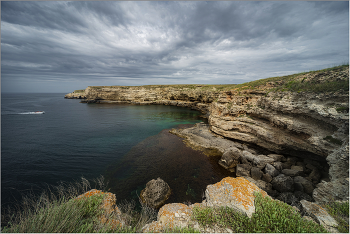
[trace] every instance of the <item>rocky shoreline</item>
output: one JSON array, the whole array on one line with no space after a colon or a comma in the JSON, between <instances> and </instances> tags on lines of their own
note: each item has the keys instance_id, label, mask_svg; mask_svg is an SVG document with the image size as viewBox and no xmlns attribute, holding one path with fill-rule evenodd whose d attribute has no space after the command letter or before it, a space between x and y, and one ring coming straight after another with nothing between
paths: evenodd
<instances>
[{"instance_id":1,"label":"rocky shoreline","mask_svg":"<svg viewBox=\"0 0 350 234\"><path fill-rule=\"evenodd\" d=\"M126 103L140 105L170 105L186 107L201 111L208 120L208 124L200 123L191 128L172 130L171 132L183 138L187 145L208 155L214 155L222 157L218 164L232 173L232 177L243 177L254 184L272 197L301 209L303 200L320 204L332 201L349 201L349 95L348 86L331 91L292 91L287 89L296 84L302 87L316 86L326 88L331 85L342 84L349 79L349 66L344 66L337 68L294 75L283 79L267 79L263 81L252 82L236 87L195 85L141 86L130 87L124 86L112 86L90 87L82 91L67 94L65 98L81 98L83 103ZM287 90L277 89L285 86Z\"/></svg>"}]
</instances>

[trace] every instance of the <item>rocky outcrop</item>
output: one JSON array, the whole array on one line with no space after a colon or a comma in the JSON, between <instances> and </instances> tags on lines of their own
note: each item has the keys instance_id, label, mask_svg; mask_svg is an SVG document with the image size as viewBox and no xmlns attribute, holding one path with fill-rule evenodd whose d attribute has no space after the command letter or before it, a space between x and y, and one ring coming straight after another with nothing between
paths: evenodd
<instances>
[{"instance_id":1,"label":"rocky outcrop","mask_svg":"<svg viewBox=\"0 0 350 234\"><path fill-rule=\"evenodd\" d=\"M157 180L154 179L150 181L146 184L146 188L141 191L140 196L141 199L144 204L152 208L158 208L165 203L165 202L169 197L171 193L171 190L169 186L165 181L160 178L155 179Z\"/></svg>"},{"instance_id":2,"label":"rocky outcrop","mask_svg":"<svg viewBox=\"0 0 350 234\"><path fill-rule=\"evenodd\" d=\"M252 168L258 168L262 172L261 181L268 183L266 188L280 174L292 178L295 191L311 193L317 202L326 202L330 198L337 199L344 199L348 198L349 182L349 174L348 170L349 160L348 149L349 127L349 97L348 90L349 66L342 66L338 68L296 75L278 79L272 78L252 84L246 82L246 86L220 86L194 85L109 86L87 87L82 94L80 90L66 95L66 98L85 98L84 103L110 103L155 104L182 106L202 111L208 119L208 125L198 123L194 128L182 130L173 130L174 133L184 138L187 144L196 149L203 150L208 155L225 155L219 162L221 166L234 173L238 171L241 176L252 176ZM317 92L301 91L285 91L294 85L302 87L321 87ZM322 88L338 84L339 89L328 92L322 91ZM233 147L241 151L241 155L232 153ZM254 176L259 177L260 172L254 169ZM275 90L283 85L286 89Z\"/></svg>"}]
</instances>

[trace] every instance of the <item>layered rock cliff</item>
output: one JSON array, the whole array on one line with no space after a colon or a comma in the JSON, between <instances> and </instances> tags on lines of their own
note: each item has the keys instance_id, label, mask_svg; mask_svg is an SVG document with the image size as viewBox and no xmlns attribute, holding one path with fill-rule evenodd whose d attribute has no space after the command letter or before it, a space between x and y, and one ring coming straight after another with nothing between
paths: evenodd
<instances>
[{"instance_id":1,"label":"layered rock cliff","mask_svg":"<svg viewBox=\"0 0 350 234\"><path fill-rule=\"evenodd\" d=\"M174 105L188 107L201 111L206 114L212 132L229 140L252 145L280 154L295 156L303 159L308 158L328 162L332 168L331 173L342 174L333 165L337 165L339 160L348 164L348 157L327 157L339 149L348 145L349 133L349 66L340 66L334 68L282 77L269 78L240 85L183 85L121 86L111 86L89 87L83 91L76 91L65 96L67 98L80 98L87 103L117 103ZM340 177L349 178L348 170ZM330 175L330 179L339 180L337 176Z\"/></svg>"}]
</instances>

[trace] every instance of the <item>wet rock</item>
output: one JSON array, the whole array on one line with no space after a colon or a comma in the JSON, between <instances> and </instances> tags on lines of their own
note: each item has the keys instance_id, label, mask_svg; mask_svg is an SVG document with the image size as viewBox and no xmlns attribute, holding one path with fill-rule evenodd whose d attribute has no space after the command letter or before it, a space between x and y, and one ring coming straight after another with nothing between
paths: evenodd
<instances>
[{"instance_id":1,"label":"wet rock","mask_svg":"<svg viewBox=\"0 0 350 234\"><path fill-rule=\"evenodd\" d=\"M303 187L305 193L309 194L310 195L311 195L314 189L314 187L312 183L313 182L311 182L303 177L299 176L295 176L297 177L294 177L294 183L301 183Z\"/></svg>"},{"instance_id":2,"label":"wet rock","mask_svg":"<svg viewBox=\"0 0 350 234\"><path fill-rule=\"evenodd\" d=\"M158 208L165 203L165 202L169 197L171 193L171 190L169 186L165 181L160 178L157 178L157 180L154 179L150 181L146 184L146 189L142 190L140 195L142 202L149 206L153 208Z\"/></svg>"},{"instance_id":3,"label":"wet rock","mask_svg":"<svg viewBox=\"0 0 350 234\"><path fill-rule=\"evenodd\" d=\"M281 174L276 177L275 176L271 182L273 188L282 193L285 192L291 192L294 190L293 183L294 183L292 178L288 176L283 175L285 174Z\"/></svg>"},{"instance_id":4,"label":"wet rock","mask_svg":"<svg viewBox=\"0 0 350 234\"><path fill-rule=\"evenodd\" d=\"M270 174L264 173L262 176L262 180L268 183L270 183L272 180L273 179Z\"/></svg>"},{"instance_id":5,"label":"wet rock","mask_svg":"<svg viewBox=\"0 0 350 234\"><path fill-rule=\"evenodd\" d=\"M219 182L213 185L208 185L205 192L206 198L206 204L209 206L226 206L230 207L243 214L244 214L250 218L255 211L254 201L255 199L254 192L260 192L264 196L268 196L266 192L262 190L254 184L245 179L241 177L233 178L227 177Z\"/></svg>"},{"instance_id":6,"label":"wet rock","mask_svg":"<svg viewBox=\"0 0 350 234\"><path fill-rule=\"evenodd\" d=\"M251 177L255 180L260 180L263 174L263 173L260 169L256 167L252 167L251 170Z\"/></svg>"},{"instance_id":7,"label":"wet rock","mask_svg":"<svg viewBox=\"0 0 350 234\"><path fill-rule=\"evenodd\" d=\"M235 167L239 164L241 156L242 155L241 150L235 147L231 147L226 150L222 156L219 162L218 162L220 166L224 167L226 169L234 168Z\"/></svg>"},{"instance_id":8,"label":"wet rock","mask_svg":"<svg viewBox=\"0 0 350 234\"><path fill-rule=\"evenodd\" d=\"M318 223L327 229L329 227L337 228L338 224L327 212L327 211L320 206L316 204L305 200L301 200L300 202L302 205L303 211L312 218Z\"/></svg>"},{"instance_id":9,"label":"wet rock","mask_svg":"<svg viewBox=\"0 0 350 234\"><path fill-rule=\"evenodd\" d=\"M270 175L272 176L270 177L275 177L280 174L278 170L270 164L268 162L265 167L264 172Z\"/></svg>"},{"instance_id":10,"label":"wet rock","mask_svg":"<svg viewBox=\"0 0 350 234\"><path fill-rule=\"evenodd\" d=\"M236 176L239 177L246 176L250 177L250 171L252 167L251 165L247 164L238 164L236 168Z\"/></svg>"}]
</instances>

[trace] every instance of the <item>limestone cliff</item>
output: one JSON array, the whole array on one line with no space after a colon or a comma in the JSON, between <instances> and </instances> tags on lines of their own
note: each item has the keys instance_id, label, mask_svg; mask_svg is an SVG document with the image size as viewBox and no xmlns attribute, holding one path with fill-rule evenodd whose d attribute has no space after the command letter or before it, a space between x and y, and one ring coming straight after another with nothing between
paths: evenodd
<instances>
[{"instance_id":1,"label":"limestone cliff","mask_svg":"<svg viewBox=\"0 0 350 234\"><path fill-rule=\"evenodd\" d=\"M323 70L298 74L287 76L270 78L251 82L240 85L162 85L140 86L111 86L89 87L84 91L74 92L65 96L67 98L83 98L85 103L116 103L147 104L159 104L189 107L206 113L211 131L227 139L258 146L277 153L295 156L301 158L309 158L326 161L328 155L339 149L342 144L348 145L349 131L349 66L345 65ZM331 160L327 160L330 165L337 164ZM348 172L341 177L349 177Z\"/></svg>"}]
</instances>

